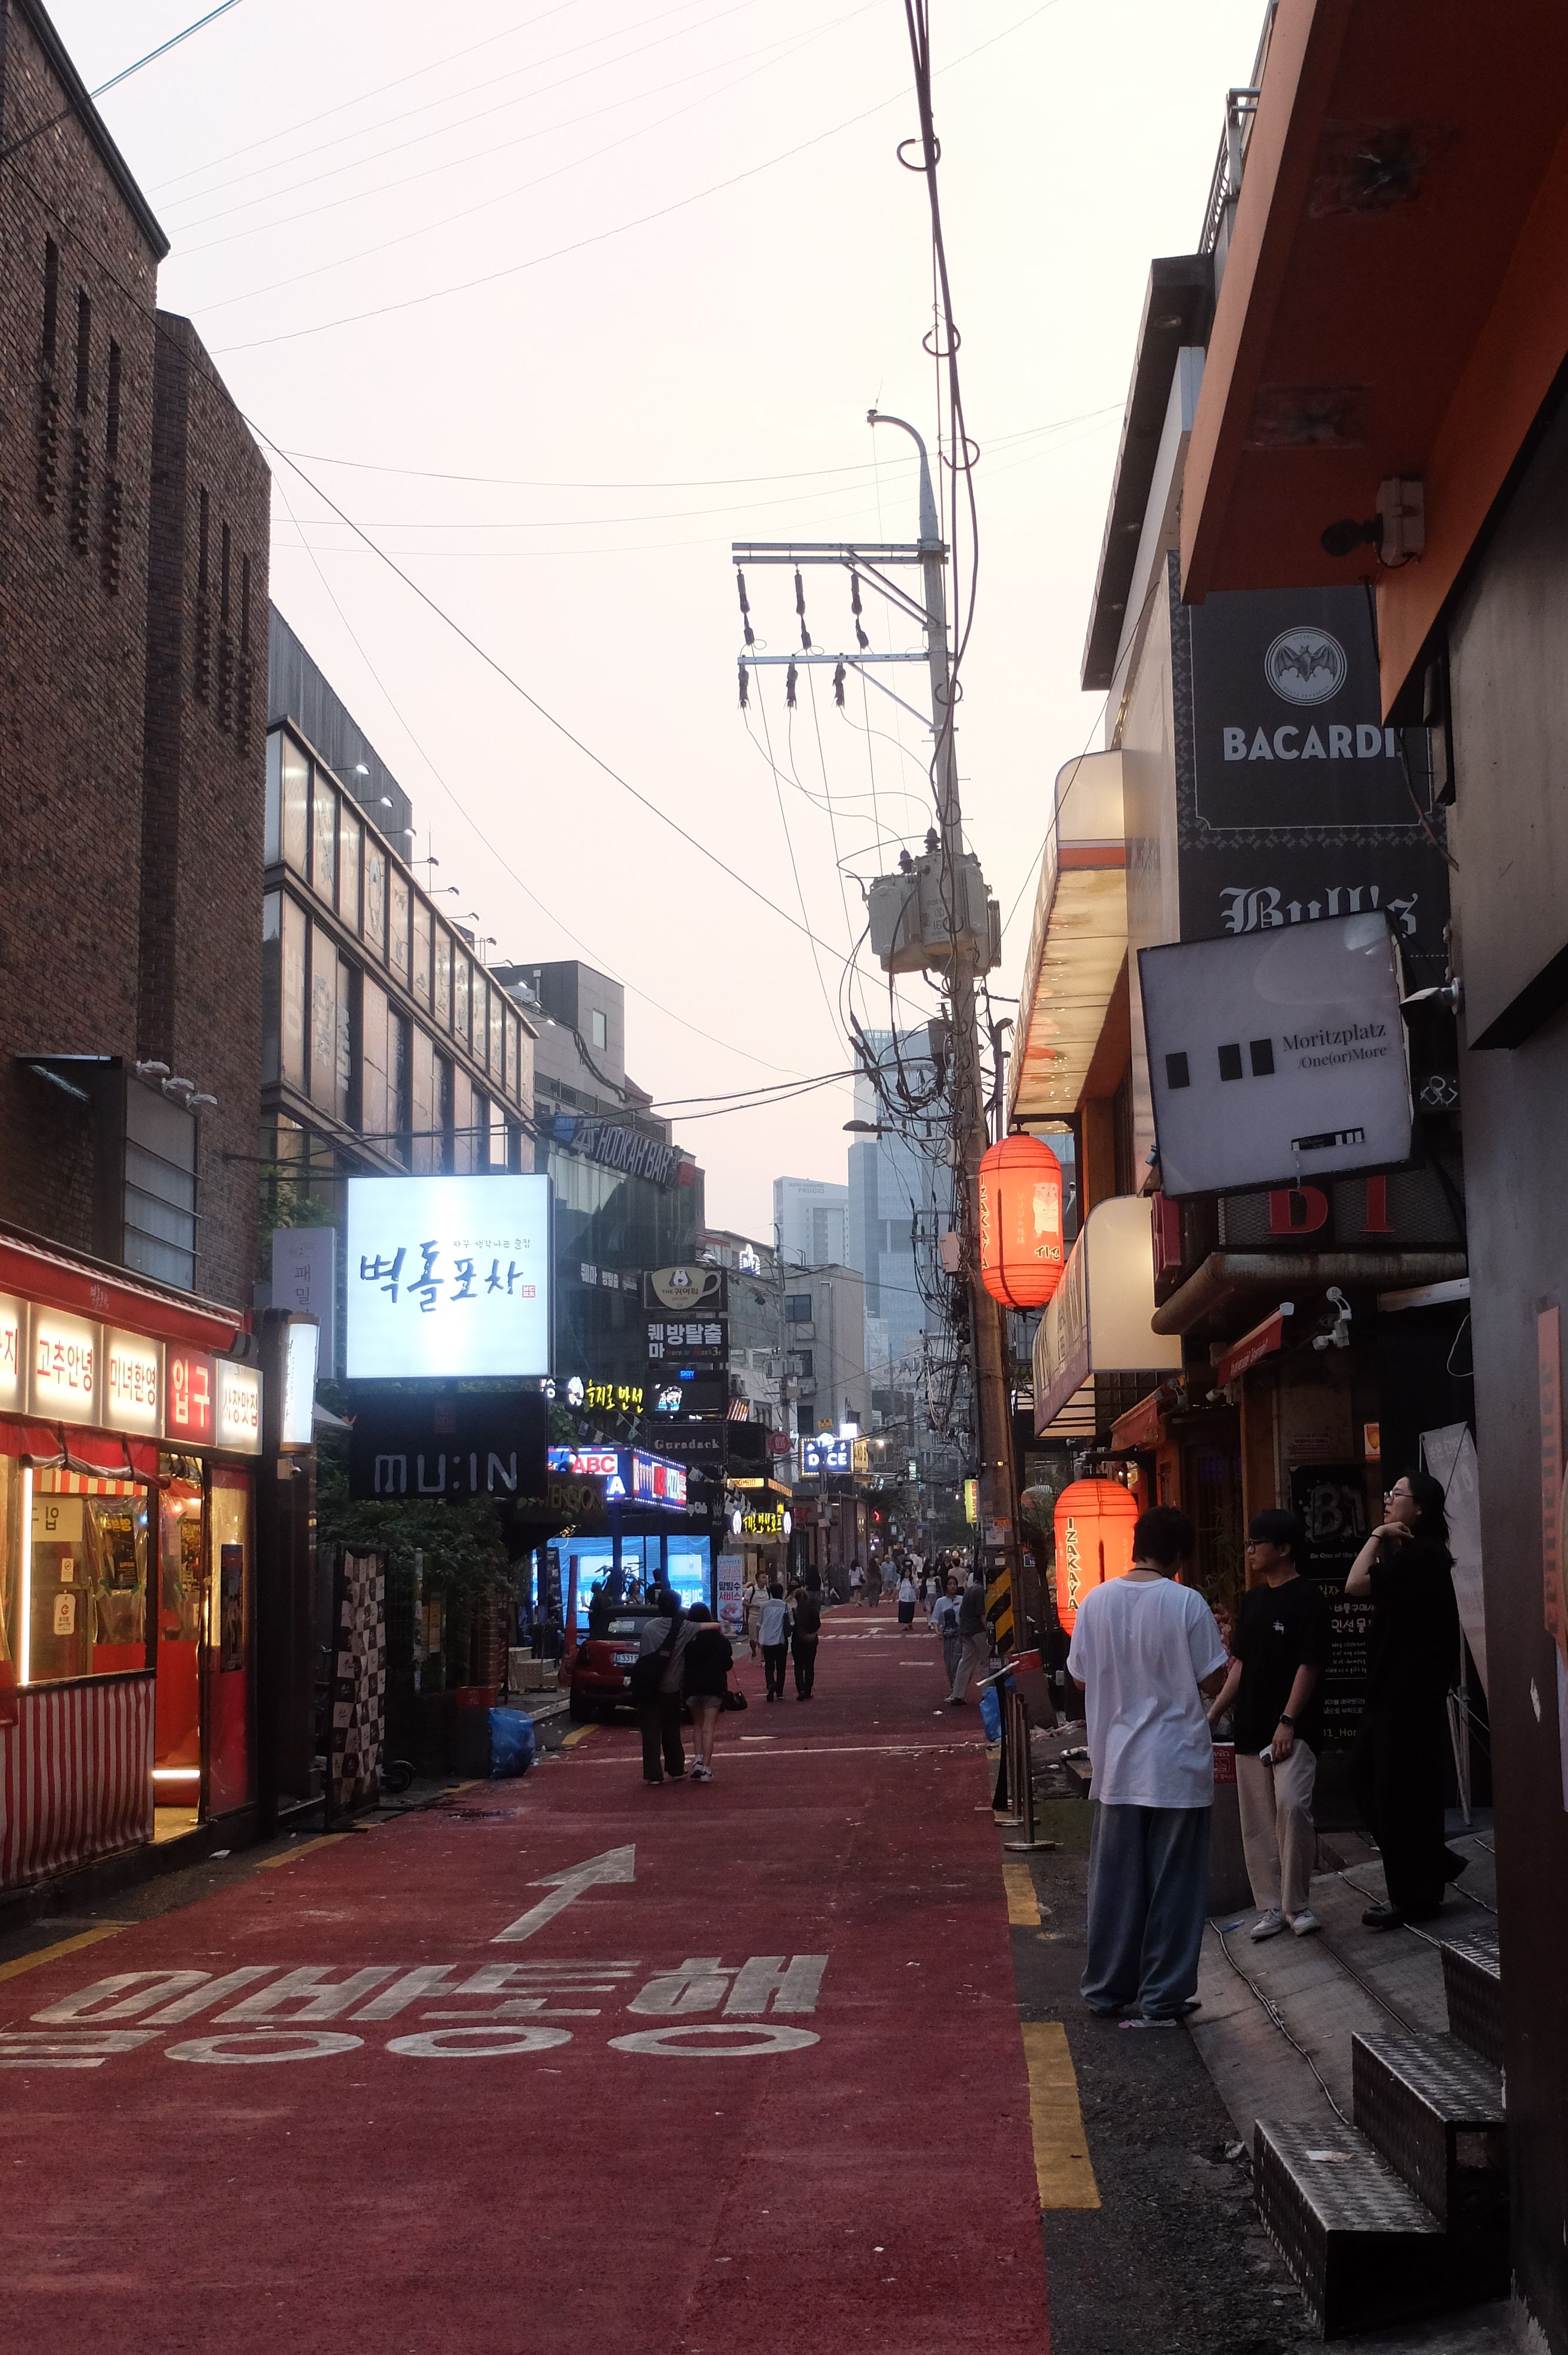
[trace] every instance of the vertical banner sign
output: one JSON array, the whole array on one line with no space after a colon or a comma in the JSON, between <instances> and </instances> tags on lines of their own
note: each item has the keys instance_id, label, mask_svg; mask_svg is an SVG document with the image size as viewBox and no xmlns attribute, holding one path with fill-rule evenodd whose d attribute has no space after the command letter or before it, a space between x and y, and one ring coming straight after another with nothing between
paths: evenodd
<instances>
[{"instance_id":1,"label":"vertical banner sign","mask_svg":"<svg viewBox=\"0 0 1568 2355\"><path fill-rule=\"evenodd\" d=\"M329 1759L328 1816L333 1817L372 1801L377 1794L384 1731L386 1676L385 1572L381 1556L343 1551L335 1581L334 1637Z\"/></svg>"},{"instance_id":2,"label":"vertical banner sign","mask_svg":"<svg viewBox=\"0 0 1568 2355\"><path fill-rule=\"evenodd\" d=\"M743 1633L742 1596L745 1563L743 1555L726 1553L718 1556L715 1567L715 1604L718 1619L727 1635L737 1636Z\"/></svg>"}]
</instances>

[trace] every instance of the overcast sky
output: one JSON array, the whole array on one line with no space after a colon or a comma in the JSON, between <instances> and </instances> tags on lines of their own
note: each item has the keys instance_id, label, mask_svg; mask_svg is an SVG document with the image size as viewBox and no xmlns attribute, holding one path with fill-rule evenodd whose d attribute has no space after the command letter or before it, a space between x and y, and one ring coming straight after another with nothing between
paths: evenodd
<instances>
[{"instance_id":1,"label":"overcast sky","mask_svg":"<svg viewBox=\"0 0 1568 2355\"><path fill-rule=\"evenodd\" d=\"M749 732L736 707L733 538L915 536L915 483L901 437L865 426L872 401L933 430L930 252L924 186L893 152L916 129L902 0L244 0L232 13L103 100L104 112L173 241L160 299L193 317L246 414L305 469L308 484L275 458L272 594L412 796L435 879L506 958L585 957L628 984L629 1067L658 1100L710 1095L843 1069L842 964L863 927L859 885L923 835L930 815L921 730L874 689L837 713L826 671L789 723L780 673L767 673ZM1194 247L1230 85L1247 79L1262 15L1259 0L932 0L945 218L970 431L980 444L981 583L959 742L967 829L1011 922L998 989L1017 993L1052 776L1097 725L1076 678L1148 261ZM768 1236L775 1174L843 1178L848 1081L779 1108L678 1123L705 1168L710 1222ZM200 0L53 0L56 19L90 87L201 15ZM330 512L329 496L587 748L818 937L818 951L558 734ZM749 575L758 636L780 652L798 641L789 573ZM819 647L849 643L847 584L808 572L809 624ZM866 1023L887 1020L887 985L863 956L853 1001ZM908 648L916 637L875 614L874 644ZM917 704L919 669L881 674Z\"/></svg>"}]
</instances>

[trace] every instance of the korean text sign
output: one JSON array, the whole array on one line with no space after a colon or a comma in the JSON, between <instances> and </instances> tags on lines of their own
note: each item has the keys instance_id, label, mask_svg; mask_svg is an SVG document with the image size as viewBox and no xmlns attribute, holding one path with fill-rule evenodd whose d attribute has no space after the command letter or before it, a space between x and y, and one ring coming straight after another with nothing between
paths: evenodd
<instances>
[{"instance_id":1,"label":"korean text sign","mask_svg":"<svg viewBox=\"0 0 1568 2355\"><path fill-rule=\"evenodd\" d=\"M418 1380L440 1376L544 1377L550 1371L550 1181L538 1175L493 1175L355 1179L348 1181L346 1369L350 1380Z\"/></svg>"}]
</instances>

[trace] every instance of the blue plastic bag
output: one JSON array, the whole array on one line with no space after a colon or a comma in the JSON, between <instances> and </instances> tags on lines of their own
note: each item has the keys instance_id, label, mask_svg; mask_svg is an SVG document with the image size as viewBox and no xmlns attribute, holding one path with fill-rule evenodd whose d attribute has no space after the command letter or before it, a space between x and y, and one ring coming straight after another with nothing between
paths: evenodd
<instances>
[{"instance_id":1,"label":"blue plastic bag","mask_svg":"<svg viewBox=\"0 0 1568 2355\"><path fill-rule=\"evenodd\" d=\"M524 1774L535 1759L536 1744L534 1721L528 1714L510 1709L495 1708L489 1712L491 1761L490 1779L515 1777Z\"/></svg>"},{"instance_id":2,"label":"blue plastic bag","mask_svg":"<svg viewBox=\"0 0 1568 2355\"><path fill-rule=\"evenodd\" d=\"M980 1705L983 1730L986 1741L994 1743L1001 1739L1001 1710L998 1688L994 1685L988 1685L981 1690Z\"/></svg>"}]
</instances>

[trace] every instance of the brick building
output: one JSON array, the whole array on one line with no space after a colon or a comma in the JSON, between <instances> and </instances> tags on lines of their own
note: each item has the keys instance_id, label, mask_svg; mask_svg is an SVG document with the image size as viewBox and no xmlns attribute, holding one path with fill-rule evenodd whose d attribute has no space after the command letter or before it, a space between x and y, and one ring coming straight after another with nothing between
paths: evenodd
<instances>
[{"instance_id":1,"label":"brick building","mask_svg":"<svg viewBox=\"0 0 1568 2355\"><path fill-rule=\"evenodd\" d=\"M253 1334L261 975L255 930L264 820L269 472L188 322L156 310L156 273L167 244L38 0L0 0L0 1889L39 1880L156 1838L226 1839L310 1785L313 1656L310 1612L310 1433L281 1421L280 1319Z\"/></svg>"},{"instance_id":2,"label":"brick building","mask_svg":"<svg viewBox=\"0 0 1568 2355\"><path fill-rule=\"evenodd\" d=\"M167 244L37 0L0 2L0 1219L182 1288L248 1304L255 1273L254 1096L260 1062L260 976L251 925L262 856L269 473L188 322L156 312L156 270Z\"/></svg>"}]
</instances>

